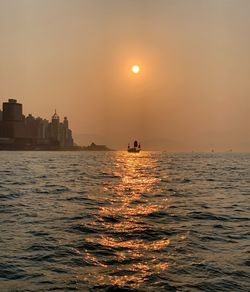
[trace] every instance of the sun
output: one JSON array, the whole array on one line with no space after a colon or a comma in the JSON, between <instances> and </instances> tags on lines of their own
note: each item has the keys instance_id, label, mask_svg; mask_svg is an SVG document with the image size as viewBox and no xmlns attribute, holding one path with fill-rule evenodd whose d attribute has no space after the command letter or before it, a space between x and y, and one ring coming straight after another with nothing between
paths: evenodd
<instances>
[{"instance_id":1,"label":"sun","mask_svg":"<svg viewBox=\"0 0 250 292\"><path fill-rule=\"evenodd\" d=\"M140 69L139 65L134 65L131 67L131 71L135 74L138 74L139 73L141 69Z\"/></svg>"}]
</instances>

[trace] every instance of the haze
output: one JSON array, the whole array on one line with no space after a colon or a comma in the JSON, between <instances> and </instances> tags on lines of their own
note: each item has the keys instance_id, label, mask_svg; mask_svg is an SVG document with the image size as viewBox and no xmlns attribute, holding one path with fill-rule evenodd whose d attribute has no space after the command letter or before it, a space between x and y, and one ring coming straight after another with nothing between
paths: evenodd
<instances>
[{"instance_id":1,"label":"haze","mask_svg":"<svg viewBox=\"0 0 250 292\"><path fill-rule=\"evenodd\" d=\"M135 138L140 140L144 149L160 149L172 151L210 151L214 149L220 151L250 151L250 85L249 80L250 72L250 1L238 0L171 0L4 0L0 0L0 103L11 97L23 103L25 113L50 119L55 108L61 117L68 116L76 142L82 145L94 141L114 148L123 149ZM133 64L138 64L141 68L140 74L133 74L130 69Z\"/></svg>"}]
</instances>

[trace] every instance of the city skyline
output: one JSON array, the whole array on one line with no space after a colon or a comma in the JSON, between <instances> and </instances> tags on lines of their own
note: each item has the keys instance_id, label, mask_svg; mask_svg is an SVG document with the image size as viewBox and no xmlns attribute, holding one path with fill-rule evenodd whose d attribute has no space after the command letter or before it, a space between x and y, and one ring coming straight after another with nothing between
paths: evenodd
<instances>
[{"instance_id":1,"label":"city skyline","mask_svg":"<svg viewBox=\"0 0 250 292\"><path fill-rule=\"evenodd\" d=\"M69 122L66 116L64 118L62 122L60 122L60 118L56 111L56 109L51 118L51 123L49 120L38 117L34 117L31 113L26 116L23 113L23 105L15 99L8 99L8 101L3 102L2 110L0 110L0 150L54 150L73 149L74 143L71 130L69 128Z\"/></svg>"},{"instance_id":2,"label":"city skyline","mask_svg":"<svg viewBox=\"0 0 250 292\"><path fill-rule=\"evenodd\" d=\"M48 1L35 0L13 1L0 0L1 37L0 56L1 65L0 72L1 83L0 94L0 102L12 97L16 98L25 105L25 114L31 112L49 119L51 107L61 113L67 112L77 144L85 145L94 141L108 145L116 149L126 149L127 141L138 139L143 142L144 149L150 149L176 151L226 151L230 149L237 151L250 151L250 128L249 117L250 103L249 72L250 62L249 58L250 42L248 35L250 2L243 0L200 1L196 0L184 1L143 0L133 1L96 0ZM133 74L130 67L136 64L141 68L140 74Z\"/></svg>"}]
</instances>

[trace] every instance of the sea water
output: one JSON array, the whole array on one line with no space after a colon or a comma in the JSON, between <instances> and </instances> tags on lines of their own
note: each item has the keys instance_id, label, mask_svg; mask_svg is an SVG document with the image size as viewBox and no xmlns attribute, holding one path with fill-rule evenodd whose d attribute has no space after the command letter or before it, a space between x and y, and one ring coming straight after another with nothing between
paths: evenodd
<instances>
[{"instance_id":1,"label":"sea water","mask_svg":"<svg viewBox=\"0 0 250 292\"><path fill-rule=\"evenodd\" d=\"M184 153L142 152L138 154L123 152L0 152L0 291L133 291L249 291L250 241L250 154L230 153Z\"/></svg>"}]
</instances>

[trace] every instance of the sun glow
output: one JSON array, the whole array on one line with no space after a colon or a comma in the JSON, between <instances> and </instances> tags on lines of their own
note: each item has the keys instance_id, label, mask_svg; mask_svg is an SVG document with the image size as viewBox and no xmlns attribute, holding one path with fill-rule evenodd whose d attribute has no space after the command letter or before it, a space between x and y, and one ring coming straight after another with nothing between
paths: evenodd
<instances>
[{"instance_id":1,"label":"sun glow","mask_svg":"<svg viewBox=\"0 0 250 292\"><path fill-rule=\"evenodd\" d=\"M134 74L138 74L140 71L141 70L139 66L137 65L133 65L131 69L131 70Z\"/></svg>"}]
</instances>

